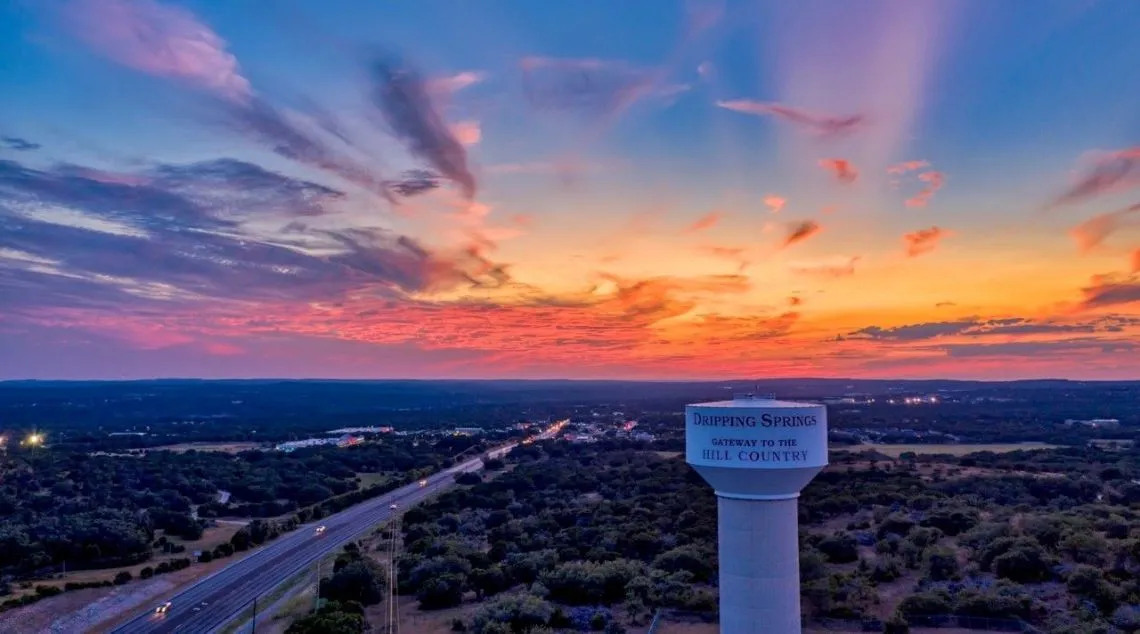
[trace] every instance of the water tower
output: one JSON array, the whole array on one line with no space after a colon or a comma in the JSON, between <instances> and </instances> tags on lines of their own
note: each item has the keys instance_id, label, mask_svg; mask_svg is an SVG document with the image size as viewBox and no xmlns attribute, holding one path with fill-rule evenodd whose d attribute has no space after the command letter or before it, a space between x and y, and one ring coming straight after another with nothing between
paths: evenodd
<instances>
[{"instance_id":1,"label":"water tower","mask_svg":"<svg viewBox=\"0 0 1140 634\"><path fill-rule=\"evenodd\" d=\"M718 499L720 634L797 634L801 633L798 527L798 499L800 492L828 463L826 407L818 404L783 401L748 394L725 401L695 404L686 406L686 460L714 489Z\"/></svg>"}]
</instances>

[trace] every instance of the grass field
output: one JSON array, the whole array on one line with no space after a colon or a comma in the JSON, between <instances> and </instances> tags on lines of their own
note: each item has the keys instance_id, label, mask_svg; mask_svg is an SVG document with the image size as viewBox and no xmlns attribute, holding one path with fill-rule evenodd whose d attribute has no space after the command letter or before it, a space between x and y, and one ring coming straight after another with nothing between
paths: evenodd
<instances>
[{"instance_id":1,"label":"grass field","mask_svg":"<svg viewBox=\"0 0 1140 634\"><path fill-rule=\"evenodd\" d=\"M153 447L146 450L149 451L165 451L184 452L189 450L234 453L258 448L259 443L253 442L232 442L228 443L183 443Z\"/></svg>"},{"instance_id":2,"label":"grass field","mask_svg":"<svg viewBox=\"0 0 1140 634\"><path fill-rule=\"evenodd\" d=\"M948 454L959 456L984 451L1003 453L1021 450L1038 450L1055 448L1058 446L1040 442L1024 442L1022 443L987 444L867 444L851 446L836 447L832 450L843 450L857 452L872 450L887 456L895 458L906 452L913 452L917 454Z\"/></svg>"}]
</instances>

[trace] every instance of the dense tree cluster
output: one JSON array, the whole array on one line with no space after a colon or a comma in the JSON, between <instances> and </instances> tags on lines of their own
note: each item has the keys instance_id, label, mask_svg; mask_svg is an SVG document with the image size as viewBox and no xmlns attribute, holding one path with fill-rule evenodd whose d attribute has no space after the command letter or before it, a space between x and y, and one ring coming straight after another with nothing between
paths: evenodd
<instances>
[{"instance_id":1,"label":"dense tree cluster","mask_svg":"<svg viewBox=\"0 0 1140 634\"><path fill-rule=\"evenodd\" d=\"M452 456L478 443L475 439L448 437L433 445L398 438L342 449L323 447L298 450L292 453L252 451L238 453L153 451L133 456L97 455L60 448L14 451L0 455L0 573L29 577L66 564L71 569L125 566L148 560L158 547L167 553L165 536L193 542L201 537L209 519L220 517L275 517L296 513L300 522L322 517L447 464ZM364 491L357 473L388 473L383 490ZM219 491L231 493L225 505L219 501Z\"/></svg>"},{"instance_id":2,"label":"dense tree cluster","mask_svg":"<svg viewBox=\"0 0 1140 634\"><path fill-rule=\"evenodd\" d=\"M1049 632L1095 632L1111 626L1140 633L1140 541L1130 528L1140 516L1112 496L1133 474L1132 458L1099 452L1083 455L1084 467L1072 473L1047 471L1072 459L1064 448L1033 458L1043 466L1033 475L1012 467L1027 458L1018 454L954 457L954 462L986 461L991 467L982 471L948 463L940 476L920 471L914 460L835 467L819 476L801 496L801 574L805 619L854 619L897 633L912 625L945 623L947 618L986 617L1013 628L1019 618ZM644 622L656 608L716 611L716 511L713 493L680 459L603 442L592 445L541 443L517 449L509 458L515 468L485 482L445 494L429 505L408 510L403 525L406 555L398 561L400 593L416 595L423 610L457 606L472 597L483 604L464 626L477 634L571 628L574 616L586 628L597 613L597 629Z\"/></svg>"}]
</instances>

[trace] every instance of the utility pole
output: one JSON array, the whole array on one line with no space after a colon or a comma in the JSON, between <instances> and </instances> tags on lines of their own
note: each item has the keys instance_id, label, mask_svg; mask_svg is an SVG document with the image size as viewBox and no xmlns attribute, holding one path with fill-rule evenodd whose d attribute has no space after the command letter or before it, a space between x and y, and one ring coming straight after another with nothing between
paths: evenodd
<instances>
[{"instance_id":1,"label":"utility pole","mask_svg":"<svg viewBox=\"0 0 1140 634\"><path fill-rule=\"evenodd\" d=\"M318 557L315 563L316 588L313 611L315 614L319 608L320 596L319 598L321 581L320 570L321 559Z\"/></svg>"},{"instance_id":2,"label":"utility pole","mask_svg":"<svg viewBox=\"0 0 1140 634\"><path fill-rule=\"evenodd\" d=\"M251 634L253 634L256 632L257 608L257 598L256 594L253 600L253 613L251 621Z\"/></svg>"}]
</instances>

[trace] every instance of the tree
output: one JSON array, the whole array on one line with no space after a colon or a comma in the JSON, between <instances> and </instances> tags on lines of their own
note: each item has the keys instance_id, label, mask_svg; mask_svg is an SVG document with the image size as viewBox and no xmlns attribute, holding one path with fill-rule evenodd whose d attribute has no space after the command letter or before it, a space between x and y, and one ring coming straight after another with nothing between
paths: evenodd
<instances>
[{"instance_id":1,"label":"tree","mask_svg":"<svg viewBox=\"0 0 1140 634\"><path fill-rule=\"evenodd\" d=\"M362 615L336 610L323 609L315 614L311 614L295 621L286 629L286 634L359 634L364 631L365 622Z\"/></svg>"},{"instance_id":2,"label":"tree","mask_svg":"<svg viewBox=\"0 0 1140 634\"><path fill-rule=\"evenodd\" d=\"M959 566L956 553L952 550L948 548L933 548L926 553L926 574L929 579L933 581L942 581L951 580L957 578L959 571Z\"/></svg>"},{"instance_id":3,"label":"tree","mask_svg":"<svg viewBox=\"0 0 1140 634\"><path fill-rule=\"evenodd\" d=\"M850 533L838 531L833 534L822 539L817 547L831 563L849 563L858 560L858 543Z\"/></svg>"},{"instance_id":4,"label":"tree","mask_svg":"<svg viewBox=\"0 0 1140 634\"><path fill-rule=\"evenodd\" d=\"M382 601L386 595L386 572L380 564L369 559L359 559L347 564L321 584L321 596L332 601L354 601L364 605L373 605Z\"/></svg>"}]
</instances>

